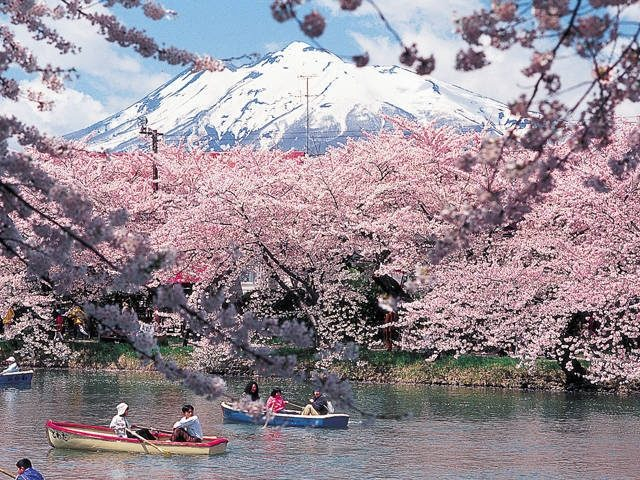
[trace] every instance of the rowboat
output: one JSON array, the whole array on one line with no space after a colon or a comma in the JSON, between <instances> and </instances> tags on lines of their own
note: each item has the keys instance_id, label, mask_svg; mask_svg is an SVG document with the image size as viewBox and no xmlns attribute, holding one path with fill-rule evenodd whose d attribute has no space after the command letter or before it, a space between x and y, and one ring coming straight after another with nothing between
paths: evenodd
<instances>
[{"instance_id":1,"label":"rowboat","mask_svg":"<svg viewBox=\"0 0 640 480\"><path fill-rule=\"evenodd\" d=\"M108 451L153 454L206 455L211 455L224 453L228 442L227 438L206 436L201 443L170 442L170 434L159 432L157 440L149 440L145 441L135 438L127 438L119 437L108 427L87 425L49 420L46 424L46 433L49 444L55 448L73 449L95 451Z\"/></svg>"},{"instance_id":2,"label":"rowboat","mask_svg":"<svg viewBox=\"0 0 640 480\"><path fill-rule=\"evenodd\" d=\"M244 410L239 409L226 402L221 403L224 420L229 422L259 424L273 426L303 427L316 428L345 429L348 427L349 415L345 414L330 414L313 416L311 415L302 415L298 412L290 410L284 410L276 414L272 414L268 420L265 414L258 416L254 416Z\"/></svg>"},{"instance_id":3,"label":"rowboat","mask_svg":"<svg viewBox=\"0 0 640 480\"><path fill-rule=\"evenodd\" d=\"M26 371L20 371L8 373L0 374L0 387L8 386L12 386L27 387L31 385L32 378L34 373L31 369Z\"/></svg>"}]
</instances>

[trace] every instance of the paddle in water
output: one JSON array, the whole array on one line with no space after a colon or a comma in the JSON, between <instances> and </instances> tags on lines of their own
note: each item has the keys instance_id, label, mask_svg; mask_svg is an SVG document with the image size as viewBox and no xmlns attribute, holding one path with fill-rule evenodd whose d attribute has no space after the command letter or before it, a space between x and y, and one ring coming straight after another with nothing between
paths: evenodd
<instances>
[{"instance_id":1,"label":"paddle in water","mask_svg":"<svg viewBox=\"0 0 640 480\"><path fill-rule=\"evenodd\" d=\"M267 427L268 423L271 418L271 415L276 415L269 410L268 409L265 413L265 419L266 417L265 423L262 428L263 429L265 429Z\"/></svg>"},{"instance_id":2,"label":"paddle in water","mask_svg":"<svg viewBox=\"0 0 640 480\"><path fill-rule=\"evenodd\" d=\"M165 451L158 446L141 436L137 433L128 428L127 427L126 431L143 442L143 443L151 446L158 450L161 454L165 456L169 456L170 454L171 453Z\"/></svg>"}]
</instances>

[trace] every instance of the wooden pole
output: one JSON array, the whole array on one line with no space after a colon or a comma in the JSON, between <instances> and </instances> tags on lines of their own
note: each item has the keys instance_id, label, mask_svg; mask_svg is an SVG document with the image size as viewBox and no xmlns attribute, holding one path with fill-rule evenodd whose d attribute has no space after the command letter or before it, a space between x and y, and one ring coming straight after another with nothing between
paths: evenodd
<instances>
[{"instance_id":1,"label":"wooden pole","mask_svg":"<svg viewBox=\"0 0 640 480\"><path fill-rule=\"evenodd\" d=\"M159 451L159 452L165 456L171 455L170 454L170 453L163 450L159 447L130 429L127 428L126 431L130 433L135 437L139 439L144 443L153 447Z\"/></svg>"},{"instance_id":2,"label":"wooden pole","mask_svg":"<svg viewBox=\"0 0 640 480\"><path fill-rule=\"evenodd\" d=\"M9 473L9 472L2 469L0 469L0 473L1 473L8 476L12 478L16 478L17 474L16 475Z\"/></svg>"}]
</instances>

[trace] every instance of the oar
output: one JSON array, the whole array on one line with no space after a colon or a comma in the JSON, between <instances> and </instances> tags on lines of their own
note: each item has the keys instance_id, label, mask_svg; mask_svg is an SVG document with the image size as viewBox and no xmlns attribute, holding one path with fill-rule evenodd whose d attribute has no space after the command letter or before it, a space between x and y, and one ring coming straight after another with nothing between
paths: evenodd
<instances>
[{"instance_id":1,"label":"oar","mask_svg":"<svg viewBox=\"0 0 640 480\"><path fill-rule=\"evenodd\" d=\"M148 430L163 433L171 434L174 432L172 431L164 430L153 427L148 426L144 426L138 425L139 428L147 429Z\"/></svg>"},{"instance_id":2,"label":"oar","mask_svg":"<svg viewBox=\"0 0 640 480\"><path fill-rule=\"evenodd\" d=\"M306 407L298 405L292 402L288 401L288 404L293 406L297 408L303 409Z\"/></svg>"},{"instance_id":3,"label":"oar","mask_svg":"<svg viewBox=\"0 0 640 480\"><path fill-rule=\"evenodd\" d=\"M268 409L265 413L265 417L266 417L265 423L262 428L263 429L265 429L267 426L270 419L269 413Z\"/></svg>"},{"instance_id":4,"label":"oar","mask_svg":"<svg viewBox=\"0 0 640 480\"><path fill-rule=\"evenodd\" d=\"M2 469L0 469L0 473L1 473L8 476L12 478L14 478L18 475L15 475L6 471Z\"/></svg>"},{"instance_id":5,"label":"oar","mask_svg":"<svg viewBox=\"0 0 640 480\"><path fill-rule=\"evenodd\" d=\"M127 428L126 431L130 433L134 436L139 439L144 443L153 447L158 450L161 454L165 456L169 456L171 454L170 453L163 450L160 447L149 441L135 432Z\"/></svg>"}]
</instances>

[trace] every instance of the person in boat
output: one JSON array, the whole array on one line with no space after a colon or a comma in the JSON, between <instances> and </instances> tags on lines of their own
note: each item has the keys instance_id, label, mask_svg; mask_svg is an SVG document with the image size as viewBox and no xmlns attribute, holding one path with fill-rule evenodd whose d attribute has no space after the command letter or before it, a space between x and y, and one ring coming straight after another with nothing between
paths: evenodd
<instances>
[{"instance_id":1,"label":"person in boat","mask_svg":"<svg viewBox=\"0 0 640 480\"><path fill-rule=\"evenodd\" d=\"M20 369L16 361L15 357L11 356L6 359L4 363L8 365L7 366L0 374L11 373L20 371Z\"/></svg>"},{"instance_id":2,"label":"person in boat","mask_svg":"<svg viewBox=\"0 0 640 480\"><path fill-rule=\"evenodd\" d=\"M129 406L123 402L116 406L117 414L112 419L109 427L113 429L115 434L119 437L126 438L137 438L136 435L132 434L129 430L137 427L134 425L130 425L127 418L129 411ZM156 436L147 428L143 428L135 430L136 434L148 440L155 440Z\"/></svg>"},{"instance_id":3,"label":"person in boat","mask_svg":"<svg viewBox=\"0 0 640 480\"><path fill-rule=\"evenodd\" d=\"M329 413L328 406L328 401L324 395L322 395L321 390L315 389L313 394L313 398L310 399L308 405L306 405L302 412L302 415L325 415Z\"/></svg>"},{"instance_id":4,"label":"person in boat","mask_svg":"<svg viewBox=\"0 0 640 480\"><path fill-rule=\"evenodd\" d=\"M248 398L252 401L258 401L260 400L259 389L257 382L253 381L249 383L248 383L244 390L243 395L243 397L247 397Z\"/></svg>"},{"instance_id":5,"label":"person in boat","mask_svg":"<svg viewBox=\"0 0 640 480\"><path fill-rule=\"evenodd\" d=\"M283 398L282 393L280 388L276 388L272 390L271 394L266 403L266 408L270 410L274 413L277 413L285 409L286 405L288 402Z\"/></svg>"},{"instance_id":6,"label":"person in boat","mask_svg":"<svg viewBox=\"0 0 640 480\"><path fill-rule=\"evenodd\" d=\"M34 469L30 460L26 458L24 458L15 463L18 470L18 473L15 480L45 480L44 476L39 472L35 469Z\"/></svg>"},{"instance_id":7,"label":"person in boat","mask_svg":"<svg viewBox=\"0 0 640 480\"><path fill-rule=\"evenodd\" d=\"M171 441L176 442L202 442L203 434L201 425L199 419L194 413L194 406L187 404L182 407L183 417L173 425L173 432L171 437Z\"/></svg>"}]
</instances>

